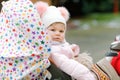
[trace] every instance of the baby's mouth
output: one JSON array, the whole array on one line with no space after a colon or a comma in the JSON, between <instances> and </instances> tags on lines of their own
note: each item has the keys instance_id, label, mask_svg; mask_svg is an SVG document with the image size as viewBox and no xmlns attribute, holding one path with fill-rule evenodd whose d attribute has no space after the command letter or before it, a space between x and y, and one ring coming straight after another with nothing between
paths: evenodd
<instances>
[{"instance_id":1,"label":"baby's mouth","mask_svg":"<svg viewBox=\"0 0 120 80\"><path fill-rule=\"evenodd\" d=\"M60 38L55 38L52 40L56 41L60 41Z\"/></svg>"}]
</instances>

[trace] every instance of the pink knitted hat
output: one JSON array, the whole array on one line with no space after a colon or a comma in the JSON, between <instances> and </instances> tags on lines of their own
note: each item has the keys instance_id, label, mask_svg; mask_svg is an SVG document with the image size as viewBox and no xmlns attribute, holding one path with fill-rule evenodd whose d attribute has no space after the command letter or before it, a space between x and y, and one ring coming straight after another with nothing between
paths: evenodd
<instances>
[{"instance_id":1,"label":"pink knitted hat","mask_svg":"<svg viewBox=\"0 0 120 80\"><path fill-rule=\"evenodd\" d=\"M64 24L65 24L66 27L66 22L67 22L69 18L69 14L70 15L68 11L65 7L60 7L50 6L49 7L47 3L40 1L35 4L35 5L39 13L43 23L44 24L46 28L52 24L56 22L60 22Z\"/></svg>"}]
</instances>

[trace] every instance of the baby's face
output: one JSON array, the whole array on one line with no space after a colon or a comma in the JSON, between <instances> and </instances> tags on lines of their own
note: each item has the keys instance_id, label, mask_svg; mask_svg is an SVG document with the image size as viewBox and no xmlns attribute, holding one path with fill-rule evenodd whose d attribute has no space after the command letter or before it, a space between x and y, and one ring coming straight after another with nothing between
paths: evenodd
<instances>
[{"instance_id":1,"label":"baby's face","mask_svg":"<svg viewBox=\"0 0 120 80\"><path fill-rule=\"evenodd\" d=\"M65 38L65 25L62 23L55 23L51 25L50 25L47 30L48 30L48 34L49 34L53 42L54 41L59 42L63 42Z\"/></svg>"}]
</instances>

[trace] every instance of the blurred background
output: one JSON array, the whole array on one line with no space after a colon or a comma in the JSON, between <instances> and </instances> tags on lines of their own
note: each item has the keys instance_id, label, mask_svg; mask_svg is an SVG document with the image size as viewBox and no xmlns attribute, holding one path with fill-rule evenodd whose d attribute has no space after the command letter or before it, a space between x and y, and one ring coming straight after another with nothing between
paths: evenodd
<instances>
[{"instance_id":1,"label":"blurred background","mask_svg":"<svg viewBox=\"0 0 120 80\"><path fill-rule=\"evenodd\" d=\"M41 0L49 3L49 5L61 6L65 6L69 11L71 16L70 15L70 19L68 22L68 26L66 36L68 42L77 44L80 46L81 52L86 52L90 53L90 54L93 58L94 62L96 62L105 57L105 54L110 51L110 45L114 40L115 36L120 34L120 12L119 14L120 6L120 0ZM40 0L30 0L34 3ZM6 0L0 0L0 2L4 1L8 1ZM0 5L0 10L2 6L3 5Z\"/></svg>"}]
</instances>

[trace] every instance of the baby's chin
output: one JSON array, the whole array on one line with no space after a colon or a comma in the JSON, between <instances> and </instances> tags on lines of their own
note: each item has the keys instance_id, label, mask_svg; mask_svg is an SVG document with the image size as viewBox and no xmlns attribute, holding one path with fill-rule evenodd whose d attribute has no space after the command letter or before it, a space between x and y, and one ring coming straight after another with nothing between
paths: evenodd
<instances>
[{"instance_id":1,"label":"baby's chin","mask_svg":"<svg viewBox=\"0 0 120 80\"><path fill-rule=\"evenodd\" d=\"M51 44L54 45L59 45L63 43L64 42L55 41L51 41Z\"/></svg>"}]
</instances>

